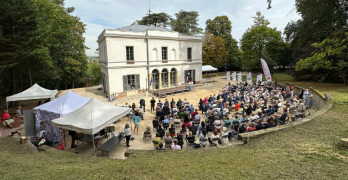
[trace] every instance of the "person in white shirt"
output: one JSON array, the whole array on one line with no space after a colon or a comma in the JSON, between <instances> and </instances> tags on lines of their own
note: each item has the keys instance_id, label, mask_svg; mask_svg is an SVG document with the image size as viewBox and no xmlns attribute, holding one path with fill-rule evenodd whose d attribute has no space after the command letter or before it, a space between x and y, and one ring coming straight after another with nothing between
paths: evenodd
<instances>
[{"instance_id":1,"label":"person in white shirt","mask_svg":"<svg viewBox=\"0 0 348 180\"><path fill-rule=\"evenodd\" d=\"M204 130L203 128L201 135L200 133L200 137L199 141L202 146L205 147L206 143L207 145L208 138L206 132L205 128Z\"/></svg>"},{"instance_id":2,"label":"person in white shirt","mask_svg":"<svg viewBox=\"0 0 348 180\"><path fill-rule=\"evenodd\" d=\"M129 124L126 124L124 129L123 130L123 131L125 135L126 141L126 145L128 149L130 147L129 142L131 135L131 130Z\"/></svg>"},{"instance_id":3,"label":"person in white shirt","mask_svg":"<svg viewBox=\"0 0 348 180\"><path fill-rule=\"evenodd\" d=\"M223 131L221 135L221 139L220 137L222 143L227 144L228 143L228 136L228 132L226 127L223 127ZM227 136L227 137L223 138L225 136Z\"/></svg>"},{"instance_id":4,"label":"person in white shirt","mask_svg":"<svg viewBox=\"0 0 348 180\"><path fill-rule=\"evenodd\" d=\"M174 150L181 150L181 146L177 145L177 139L175 139L173 140L174 144L172 146L171 144L171 149Z\"/></svg>"}]
</instances>

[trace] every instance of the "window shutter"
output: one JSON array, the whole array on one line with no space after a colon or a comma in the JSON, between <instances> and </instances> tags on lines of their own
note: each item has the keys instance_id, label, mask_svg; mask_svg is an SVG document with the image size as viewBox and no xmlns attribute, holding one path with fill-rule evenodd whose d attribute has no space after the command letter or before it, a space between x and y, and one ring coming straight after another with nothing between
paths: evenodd
<instances>
[{"instance_id":1,"label":"window shutter","mask_svg":"<svg viewBox=\"0 0 348 180\"><path fill-rule=\"evenodd\" d=\"M127 75L124 75L123 78L123 87L124 91L123 89L124 93L126 91L128 91L128 82Z\"/></svg>"},{"instance_id":2,"label":"window shutter","mask_svg":"<svg viewBox=\"0 0 348 180\"><path fill-rule=\"evenodd\" d=\"M192 70L192 75L193 73L192 77L194 78L192 80L194 83L195 79L195 70Z\"/></svg>"},{"instance_id":3,"label":"window shutter","mask_svg":"<svg viewBox=\"0 0 348 180\"><path fill-rule=\"evenodd\" d=\"M135 76L136 88L137 90L140 89L140 79L139 74L136 74Z\"/></svg>"}]
</instances>

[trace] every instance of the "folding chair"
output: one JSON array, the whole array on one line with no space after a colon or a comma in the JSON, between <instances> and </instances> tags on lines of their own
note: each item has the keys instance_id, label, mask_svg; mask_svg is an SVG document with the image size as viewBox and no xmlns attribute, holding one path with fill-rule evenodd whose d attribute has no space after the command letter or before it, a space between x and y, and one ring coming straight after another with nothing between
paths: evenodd
<instances>
[{"instance_id":1,"label":"folding chair","mask_svg":"<svg viewBox=\"0 0 348 180\"><path fill-rule=\"evenodd\" d=\"M174 119L174 128L178 127L179 129L180 127L180 123L181 123L180 119Z\"/></svg>"},{"instance_id":2,"label":"folding chair","mask_svg":"<svg viewBox=\"0 0 348 180\"><path fill-rule=\"evenodd\" d=\"M148 138L152 139L152 133L147 131L144 132L144 138L143 136L144 144L146 142L146 138ZM149 142L151 142L150 140Z\"/></svg>"},{"instance_id":3,"label":"folding chair","mask_svg":"<svg viewBox=\"0 0 348 180\"><path fill-rule=\"evenodd\" d=\"M189 146L193 146L194 149L195 139L190 139L188 140L187 141L187 150Z\"/></svg>"}]
</instances>

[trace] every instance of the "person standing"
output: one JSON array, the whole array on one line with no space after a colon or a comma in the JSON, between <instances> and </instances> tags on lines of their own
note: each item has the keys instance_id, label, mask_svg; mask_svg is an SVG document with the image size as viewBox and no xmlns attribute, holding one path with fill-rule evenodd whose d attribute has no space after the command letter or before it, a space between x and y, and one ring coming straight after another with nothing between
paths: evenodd
<instances>
[{"instance_id":1,"label":"person standing","mask_svg":"<svg viewBox=\"0 0 348 180\"><path fill-rule=\"evenodd\" d=\"M134 128L134 134L136 129L137 129L137 133L138 135L138 131L140 120L139 114L136 110L134 117L133 116Z\"/></svg>"},{"instance_id":2,"label":"person standing","mask_svg":"<svg viewBox=\"0 0 348 180\"><path fill-rule=\"evenodd\" d=\"M71 141L71 148L75 148L76 147L75 143L76 139L76 132L74 131L69 130L69 135L70 135L72 140Z\"/></svg>"},{"instance_id":3,"label":"person standing","mask_svg":"<svg viewBox=\"0 0 348 180\"><path fill-rule=\"evenodd\" d=\"M131 130L129 124L126 124L124 129L123 130L124 134L125 132L126 144L127 148L129 148L130 147L129 142L131 135Z\"/></svg>"},{"instance_id":4,"label":"person standing","mask_svg":"<svg viewBox=\"0 0 348 180\"><path fill-rule=\"evenodd\" d=\"M306 101L309 93L307 88L303 93L303 101L305 105L306 103Z\"/></svg>"},{"instance_id":5,"label":"person standing","mask_svg":"<svg viewBox=\"0 0 348 180\"><path fill-rule=\"evenodd\" d=\"M307 104L306 105L308 109L311 109L313 104L312 97L312 96L311 94L308 98Z\"/></svg>"},{"instance_id":6,"label":"person standing","mask_svg":"<svg viewBox=\"0 0 348 180\"><path fill-rule=\"evenodd\" d=\"M172 101L170 103L170 108L172 111L175 105L175 102L173 98ZM173 110L171 113L173 117Z\"/></svg>"},{"instance_id":7,"label":"person standing","mask_svg":"<svg viewBox=\"0 0 348 180\"><path fill-rule=\"evenodd\" d=\"M155 109L154 108L156 102L154 98L153 96L150 102L151 106L151 111L152 113Z\"/></svg>"},{"instance_id":8,"label":"person standing","mask_svg":"<svg viewBox=\"0 0 348 180\"><path fill-rule=\"evenodd\" d=\"M140 106L142 106L145 114L146 114L145 105L145 101L146 100L142 99L140 101Z\"/></svg>"},{"instance_id":9,"label":"person standing","mask_svg":"<svg viewBox=\"0 0 348 180\"><path fill-rule=\"evenodd\" d=\"M293 97L294 88L295 88L293 84L291 84L291 97Z\"/></svg>"}]
</instances>

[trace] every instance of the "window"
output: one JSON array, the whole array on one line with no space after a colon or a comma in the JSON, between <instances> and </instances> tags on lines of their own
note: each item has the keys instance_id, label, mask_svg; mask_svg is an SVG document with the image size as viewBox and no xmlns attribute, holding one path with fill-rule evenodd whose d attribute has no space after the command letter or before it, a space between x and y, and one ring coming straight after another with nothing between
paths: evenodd
<instances>
[{"instance_id":1,"label":"window","mask_svg":"<svg viewBox=\"0 0 348 180\"><path fill-rule=\"evenodd\" d=\"M162 47L162 60L167 60L167 47Z\"/></svg>"},{"instance_id":2,"label":"window","mask_svg":"<svg viewBox=\"0 0 348 180\"><path fill-rule=\"evenodd\" d=\"M187 59L190 60L192 59L192 48L187 48Z\"/></svg>"},{"instance_id":3,"label":"window","mask_svg":"<svg viewBox=\"0 0 348 180\"><path fill-rule=\"evenodd\" d=\"M126 46L126 60L129 61L134 61L134 55L133 46Z\"/></svg>"},{"instance_id":4,"label":"window","mask_svg":"<svg viewBox=\"0 0 348 180\"><path fill-rule=\"evenodd\" d=\"M131 75L124 75L123 78L123 83L124 91L129 91L136 90L140 89L140 84L139 80L140 82L139 74L135 74Z\"/></svg>"}]
</instances>

